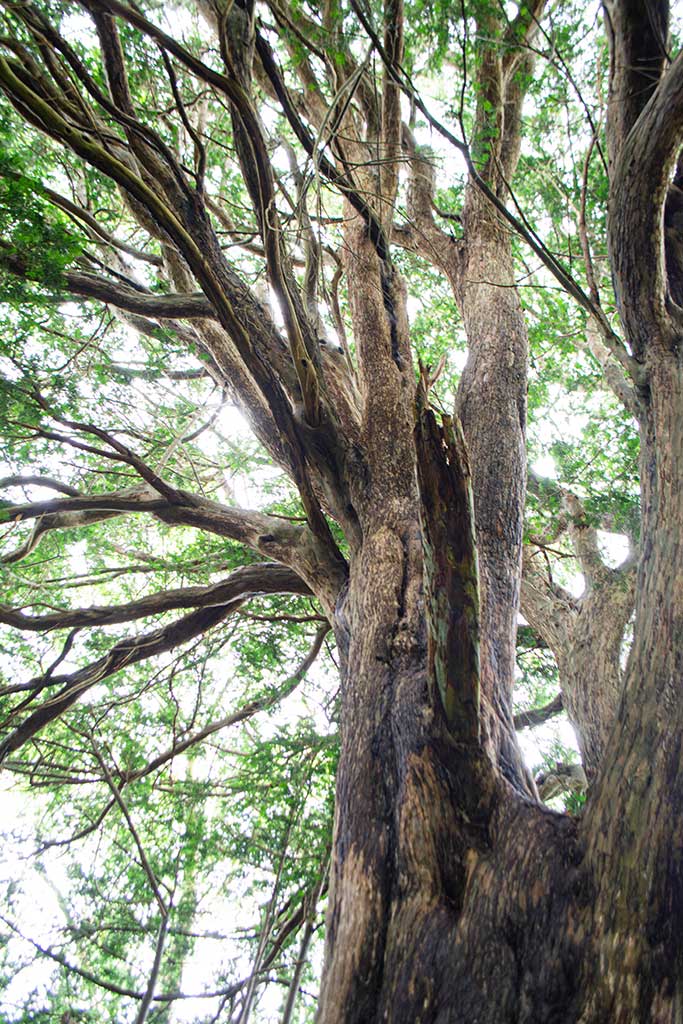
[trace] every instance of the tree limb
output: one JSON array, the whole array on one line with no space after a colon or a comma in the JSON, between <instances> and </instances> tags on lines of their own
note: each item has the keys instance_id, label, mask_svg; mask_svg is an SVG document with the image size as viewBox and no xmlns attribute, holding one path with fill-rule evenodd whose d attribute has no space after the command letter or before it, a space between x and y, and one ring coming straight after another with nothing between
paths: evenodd
<instances>
[{"instance_id":1,"label":"tree limb","mask_svg":"<svg viewBox=\"0 0 683 1024\"><path fill-rule=\"evenodd\" d=\"M77 497L82 494L78 489L70 485L64 483L52 477L37 474L25 475L18 474L0 478L0 490L12 487L17 487L36 486L48 488L54 490L71 497ZM0 501L0 509L4 503Z\"/></svg>"},{"instance_id":2,"label":"tree limb","mask_svg":"<svg viewBox=\"0 0 683 1024\"><path fill-rule=\"evenodd\" d=\"M253 597L262 594L287 593L310 594L310 589L294 571L277 563L258 563L239 568L226 579L211 585L166 590L146 596L139 600L116 606L93 606L89 608L61 610L46 614L30 616L6 605L0 605L0 622L21 630L48 631L64 628L111 625L160 614L172 610L225 605L239 598Z\"/></svg>"},{"instance_id":3,"label":"tree limb","mask_svg":"<svg viewBox=\"0 0 683 1024\"><path fill-rule=\"evenodd\" d=\"M542 707L519 713L514 716L514 728L519 731L526 728L534 728L539 725L543 724L551 718L562 712L563 708L563 700L561 692L550 702Z\"/></svg>"},{"instance_id":4,"label":"tree limb","mask_svg":"<svg viewBox=\"0 0 683 1024\"><path fill-rule=\"evenodd\" d=\"M310 650L292 675L288 677L276 691L268 697L258 698L243 705L234 712L210 724L186 737L155 758L142 769L129 773L124 773L122 777L126 783L133 782L149 774L188 749L196 745L217 732L246 720L263 711L269 710L289 695L304 678L319 654L326 636L330 630L329 624L325 623L317 632Z\"/></svg>"},{"instance_id":5,"label":"tree limb","mask_svg":"<svg viewBox=\"0 0 683 1024\"><path fill-rule=\"evenodd\" d=\"M683 52L681 52L661 80L621 146L614 168L608 222L608 234L616 299L635 357L642 361L653 345L675 346L683 328L683 310L672 301L668 290L662 214L672 171L683 140ZM618 105L612 100L609 109Z\"/></svg>"},{"instance_id":6,"label":"tree limb","mask_svg":"<svg viewBox=\"0 0 683 1024\"><path fill-rule=\"evenodd\" d=\"M166 902L161 893L157 879L148 859L140 836L121 793L121 787L117 785L113 777L104 757L95 741L94 736L90 732L89 737L95 757L116 803L125 819L139 855L141 865L146 876L159 908L162 920L162 926L167 924L169 911ZM152 977L156 978L158 971L158 965L157 970L152 972ZM162 934L165 935L165 927Z\"/></svg>"},{"instance_id":7,"label":"tree limb","mask_svg":"<svg viewBox=\"0 0 683 1024\"><path fill-rule=\"evenodd\" d=\"M81 977L99 987L116 994L139 1000L145 999L145 992L128 988L103 978L91 972L70 963L65 956L51 949L42 946L22 933L8 918L0 913L0 918L9 928L32 946L37 952L59 964L67 970ZM248 979L244 979L234 984L217 990L195 993L185 993L180 991L163 993L154 996L152 1002L170 1003L176 1000L206 998L211 999L223 996L233 996L239 993L246 983Z\"/></svg>"},{"instance_id":8,"label":"tree limb","mask_svg":"<svg viewBox=\"0 0 683 1024\"><path fill-rule=\"evenodd\" d=\"M136 1017L135 1024L145 1024L154 996L154 992L158 979L169 921L168 914L162 916L155 948L155 955L146 990L142 1000Z\"/></svg>"},{"instance_id":9,"label":"tree limb","mask_svg":"<svg viewBox=\"0 0 683 1024\"><path fill-rule=\"evenodd\" d=\"M150 633L124 639L115 644L107 654L89 665L68 675L50 677L44 685L62 687L55 695L47 699L20 724L0 745L0 762L20 747L72 706L91 687L124 668L174 649L205 633L236 612L254 593L247 585L234 592L232 597L225 603L200 609ZM248 566L236 571L239 576L253 579L252 567ZM41 691L38 686L30 701ZM9 714L10 721L19 709ZM280 567L273 567L277 575Z\"/></svg>"},{"instance_id":10,"label":"tree limb","mask_svg":"<svg viewBox=\"0 0 683 1024\"><path fill-rule=\"evenodd\" d=\"M609 114L607 132L610 161L613 170L624 142L657 88L667 62L667 42L669 22L669 0L659 0L654 4L646 0L602 0L610 52Z\"/></svg>"}]
</instances>

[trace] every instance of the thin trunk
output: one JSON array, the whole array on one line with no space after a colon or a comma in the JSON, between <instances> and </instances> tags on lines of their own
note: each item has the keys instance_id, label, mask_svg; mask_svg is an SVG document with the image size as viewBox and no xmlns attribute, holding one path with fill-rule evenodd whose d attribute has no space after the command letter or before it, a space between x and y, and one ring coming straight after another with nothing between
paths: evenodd
<instances>
[{"instance_id":1,"label":"thin trunk","mask_svg":"<svg viewBox=\"0 0 683 1024\"><path fill-rule=\"evenodd\" d=\"M328 879L329 867L329 857L320 872L318 881L310 895L304 898L303 913L305 924L293 973L287 993L280 1024L290 1024L299 993L302 974L308 958L310 944L315 930L318 911L318 904Z\"/></svg>"},{"instance_id":2,"label":"thin trunk","mask_svg":"<svg viewBox=\"0 0 683 1024\"><path fill-rule=\"evenodd\" d=\"M456 410L462 423L472 466L476 526L481 578L481 683L491 741L504 775L521 791L534 792L514 735L512 697L515 669L516 627L520 590L524 508L526 492L526 452L525 448L528 335L515 285L510 236L495 210L474 187L470 186L463 219L466 242L456 294L463 317L470 350L457 393Z\"/></svg>"},{"instance_id":3,"label":"thin trunk","mask_svg":"<svg viewBox=\"0 0 683 1024\"><path fill-rule=\"evenodd\" d=\"M547 644L556 659L564 708L575 730L583 765L590 782L595 778L600 767L617 714L623 683L622 656L624 633L633 609L635 586L635 566L627 566L614 571L602 565L587 581L587 590L581 598L575 598L550 580L542 557L528 553L525 559L521 606L522 612L534 630Z\"/></svg>"}]
</instances>

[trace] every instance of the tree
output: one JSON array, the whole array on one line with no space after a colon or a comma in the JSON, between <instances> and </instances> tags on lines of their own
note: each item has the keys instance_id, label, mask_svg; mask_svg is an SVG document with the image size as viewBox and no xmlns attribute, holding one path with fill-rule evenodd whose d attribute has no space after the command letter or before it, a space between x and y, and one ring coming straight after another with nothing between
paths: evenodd
<instances>
[{"instance_id":1,"label":"tree","mask_svg":"<svg viewBox=\"0 0 683 1024\"><path fill-rule=\"evenodd\" d=\"M258 986L288 940L300 939L283 1014L291 1015L327 874L325 779L337 773L319 1022L683 1020L683 875L680 669L683 647L679 574L683 520L681 189L683 185L683 57L672 55L668 5L604 0L605 37L573 5L405 4L200 2L170 10L106 0L40 5L24 0L5 6L0 83L7 101L1 257L7 305L6 486L53 489L3 506L12 546L4 557L17 596L1 610L11 658L39 664L29 682L5 685L4 765L51 786L92 780L109 795L78 834L94 833L112 808L135 859L138 883L156 909L146 920L156 951L143 989L109 978L110 992L136 1000L136 1020L167 1012L195 915L198 864L173 873L173 851L147 853L135 820L163 807L134 786L220 728L275 705L302 677L332 629L339 668L338 755L324 736L307 740L278 834L273 896L264 914L250 974L221 990L221 1013L248 1020ZM232 621L255 596L280 595L265 615L315 623L312 652L285 685L205 724L173 696L173 672L222 651ZM519 601L530 635L556 659L562 695L537 720L564 706L576 733L590 792L580 814L554 813L542 804L516 738L513 698ZM220 496L221 470L245 456L224 439L202 450L197 415L212 384L243 412L263 452L286 475L267 510L250 510ZM562 386L607 405L599 427L587 426L580 446L556 441L557 479L527 473L527 390L538 423ZM279 914L292 834L306 832L300 795L317 786L317 835L284 918ZM85 546L95 603L80 608L54 586L76 572L72 537ZM463 331L468 352L449 412L437 415L440 374ZM611 568L600 548L600 528L630 538L626 560ZM182 824L193 850L211 830L206 807ZM580 566L586 586L579 599L562 586L564 560ZM21 637L50 631L63 639L56 659ZM124 395L143 380L153 420ZM155 707L155 672L176 705ZM170 727L172 743L159 749L149 729ZM427 95L443 75L443 113ZM409 288L424 302L411 329ZM567 152L550 168L565 123ZM182 810L169 796L167 827ZM632 467L639 458L640 511ZM119 569L125 602L110 582ZM122 355L122 336L140 362ZM115 570L105 551L125 555ZM106 629L133 622L127 636Z\"/></svg>"}]
</instances>

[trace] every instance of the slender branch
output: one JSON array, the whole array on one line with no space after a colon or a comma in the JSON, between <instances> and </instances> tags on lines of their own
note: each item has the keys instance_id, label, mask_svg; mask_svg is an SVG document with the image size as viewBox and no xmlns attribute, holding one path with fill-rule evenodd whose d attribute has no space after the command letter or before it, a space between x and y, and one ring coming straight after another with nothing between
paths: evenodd
<instances>
[{"instance_id":1,"label":"slender branch","mask_svg":"<svg viewBox=\"0 0 683 1024\"><path fill-rule=\"evenodd\" d=\"M291 834L298 808L293 810L288 823L278 863L277 871L274 879L272 896L268 903L264 919L259 936L259 941L251 973L246 988L242 1009L237 1024L248 1024L254 997L258 975L261 971L265 948L271 930L275 907L280 888L281 879L285 864Z\"/></svg>"},{"instance_id":2,"label":"slender branch","mask_svg":"<svg viewBox=\"0 0 683 1024\"><path fill-rule=\"evenodd\" d=\"M367 226L368 236L383 263L389 261L389 247L385 233L379 220L366 201L346 175L341 174L337 169L319 149L293 104L276 63L271 49L265 39L257 32L256 47L266 73L282 106L283 112L304 149L331 183L337 186L354 209L361 215Z\"/></svg>"},{"instance_id":3,"label":"slender branch","mask_svg":"<svg viewBox=\"0 0 683 1024\"><path fill-rule=\"evenodd\" d=\"M112 363L107 367L111 373L125 381L141 380L148 381L155 381L163 379L181 381L190 380L211 379L211 374L208 368L203 366L192 368L174 370L169 368L154 370L138 368L116 363Z\"/></svg>"},{"instance_id":4,"label":"slender branch","mask_svg":"<svg viewBox=\"0 0 683 1024\"><path fill-rule=\"evenodd\" d=\"M34 551L44 536L55 530L71 529L93 524L120 515L125 511L136 512L153 511L151 504L158 504L154 500L129 503L131 508L114 510L106 508L107 503L103 495L99 502L106 507L79 511L65 510L54 513L32 512L32 506L23 506L22 510L28 510L25 514L21 512L16 520L38 518L35 526L24 542L18 547L0 557L0 564L12 564L20 561ZM0 522L6 522L5 515L7 508L0 507Z\"/></svg>"},{"instance_id":5,"label":"slender branch","mask_svg":"<svg viewBox=\"0 0 683 1024\"><path fill-rule=\"evenodd\" d=\"M563 701L562 694L558 694L552 701L542 707L519 713L514 716L514 728L518 731L527 728L534 728L543 724L551 718L562 712L563 708Z\"/></svg>"},{"instance_id":6,"label":"slender branch","mask_svg":"<svg viewBox=\"0 0 683 1024\"><path fill-rule=\"evenodd\" d=\"M42 946L34 940L24 934L4 915L0 912L0 920L16 934L29 944L41 955L52 960L71 972L107 991L120 995L136 999L144 999L144 993L137 991L107 980L91 972L70 963L65 956L47 947Z\"/></svg>"},{"instance_id":7,"label":"slender branch","mask_svg":"<svg viewBox=\"0 0 683 1024\"><path fill-rule=\"evenodd\" d=\"M401 90L389 70L385 69L382 93L381 114L381 134L379 181L379 201L381 205L381 217L384 224L390 227L397 193L401 155ZM403 57L404 13L403 0L384 0L384 46L392 66L402 63Z\"/></svg>"},{"instance_id":8,"label":"slender branch","mask_svg":"<svg viewBox=\"0 0 683 1024\"><path fill-rule=\"evenodd\" d=\"M329 870L329 851L326 860L320 873L318 881L313 890L309 900L304 900L304 914L306 922L300 944L299 951L290 983L280 1024L290 1024L298 995L301 978L308 954L309 946L313 935L317 911L317 906L324 888L326 884Z\"/></svg>"},{"instance_id":9,"label":"slender branch","mask_svg":"<svg viewBox=\"0 0 683 1024\"><path fill-rule=\"evenodd\" d=\"M0 913L0 920L24 941L28 943L41 955L56 962L70 972L107 991L137 1000L145 999L145 992L128 988L109 981L91 972L70 963L65 956L51 949L42 946L24 934L6 917ZM153 996L153 1002L166 1003L187 999L211 999L226 996L236 996L241 990L249 979L245 978L231 985L219 989L196 993L179 991L163 993Z\"/></svg>"},{"instance_id":10,"label":"slender branch","mask_svg":"<svg viewBox=\"0 0 683 1024\"><path fill-rule=\"evenodd\" d=\"M165 481L133 450L121 442L111 433L95 424L72 420L57 414L36 387L32 387L32 396L40 407L44 411L54 420L72 430L86 434L91 434L109 446L115 454L104 452L97 452L116 461L122 461L134 468L140 477L171 504L193 502L192 496L186 493L181 496L180 492Z\"/></svg>"},{"instance_id":11,"label":"slender branch","mask_svg":"<svg viewBox=\"0 0 683 1024\"><path fill-rule=\"evenodd\" d=\"M596 306L601 305L599 291L595 275L594 266L588 236L586 217L588 186L588 178L591 158L598 136L594 130L591 139L587 148L583 163L578 223L578 230L580 243L584 261L584 265L590 296Z\"/></svg>"},{"instance_id":12,"label":"slender branch","mask_svg":"<svg viewBox=\"0 0 683 1024\"><path fill-rule=\"evenodd\" d=\"M108 814L116 805L116 800L112 797L104 806L95 819L89 824L67 838L52 840L47 840L40 845L36 852L37 855L41 854L47 850L53 848L66 846L90 835L97 831ZM11 764L6 766L11 768Z\"/></svg>"},{"instance_id":13,"label":"slender branch","mask_svg":"<svg viewBox=\"0 0 683 1024\"><path fill-rule=\"evenodd\" d=\"M276 691L269 696L256 699L245 704L236 711L194 733L177 743L171 748L156 757L142 769L124 775L124 781L129 782L136 781L156 770L163 765L215 733L252 717L258 713L269 710L288 696L301 682L318 656L330 628L326 622L317 632L311 648L301 663Z\"/></svg>"},{"instance_id":14,"label":"slender branch","mask_svg":"<svg viewBox=\"0 0 683 1024\"><path fill-rule=\"evenodd\" d=\"M155 955L146 990L142 1000L136 1017L135 1024L145 1024L153 1000L155 987L157 983L160 970L169 921L168 915L162 915L158 935L155 948Z\"/></svg>"},{"instance_id":15,"label":"slender branch","mask_svg":"<svg viewBox=\"0 0 683 1024\"><path fill-rule=\"evenodd\" d=\"M136 259L159 267L162 266L162 260L159 256L142 251L129 243L117 238L104 229L98 220L89 212L40 182L36 181L32 184L38 189L49 199L51 203L70 215L72 219L76 219L86 225L90 233L98 242L112 247L131 256Z\"/></svg>"},{"instance_id":16,"label":"slender branch","mask_svg":"<svg viewBox=\"0 0 683 1024\"><path fill-rule=\"evenodd\" d=\"M12 487L38 486L48 488L54 490L71 497L79 497L82 493L73 486L64 483L54 478L38 474L26 475L22 475L18 474L0 478L0 490ZM3 504L0 500L0 509Z\"/></svg>"},{"instance_id":17,"label":"slender branch","mask_svg":"<svg viewBox=\"0 0 683 1024\"><path fill-rule=\"evenodd\" d=\"M102 771L104 777L115 801L125 819L139 855L140 862L160 910L163 925L167 924L168 916L168 908L162 895L154 872L147 857L142 841L121 793L119 785L117 785L92 733L90 733L89 737L95 757ZM155 981L159 970L157 965L157 970L152 972ZM165 928L161 934L165 935Z\"/></svg>"}]
</instances>

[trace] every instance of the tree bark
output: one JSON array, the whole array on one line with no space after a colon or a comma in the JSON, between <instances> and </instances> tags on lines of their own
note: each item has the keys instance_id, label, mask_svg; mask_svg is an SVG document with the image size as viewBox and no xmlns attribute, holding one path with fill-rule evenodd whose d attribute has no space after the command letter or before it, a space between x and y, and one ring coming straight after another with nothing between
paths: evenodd
<instances>
[{"instance_id":1,"label":"tree bark","mask_svg":"<svg viewBox=\"0 0 683 1024\"><path fill-rule=\"evenodd\" d=\"M465 242L456 295L463 317L469 348L468 359L457 391L456 410L461 420L472 465L477 540L482 580L481 636L482 694L491 711L489 717L492 740L505 776L521 789L534 790L516 744L512 716L512 695L515 667L517 610L519 606L523 529L523 515L526 493L526 394L528 335L515 284L509 233L490 203L470 184L463 217Z\"/></svg>"},{"instance_id":2,"label":"tree bark","mask_svg":"<svg viewBox=\"0 0 683 1024\"><path fill-rule=\"evenodd\" d=\"M617 569L610 569L603 563L595 544L591 551L594 560L578 559L585 573L586 587L580 598L573 597L550 579L541 553L529 546L525 554L521 596L522 613L535 631L548 645L557 663L563 706L575 730L583 765L590 782L596 777L615 721L623 684L622 666L624 634L634 606L636 567L630 560ZM570 528L576 549L575 535L594 530L579 524Z\"/></svg>"}]
</instances>

